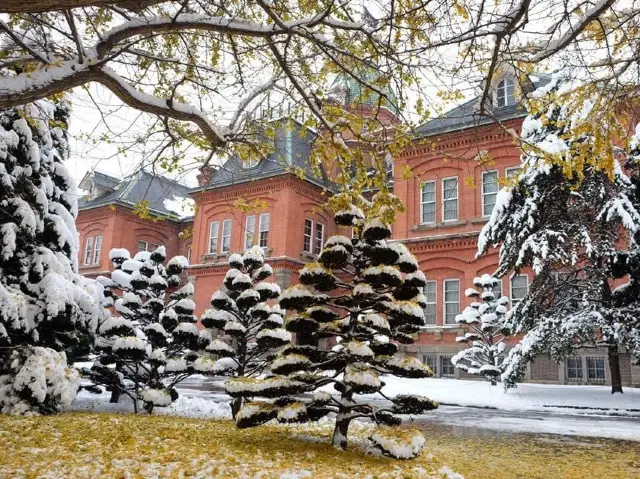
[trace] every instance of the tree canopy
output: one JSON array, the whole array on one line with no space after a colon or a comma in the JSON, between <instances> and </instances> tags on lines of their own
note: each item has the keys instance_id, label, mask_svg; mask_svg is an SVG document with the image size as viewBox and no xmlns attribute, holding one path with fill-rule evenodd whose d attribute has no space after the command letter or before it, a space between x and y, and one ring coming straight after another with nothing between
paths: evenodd
<instances>
[{"instance_id":1,"label":"tree canopy","mask_svg":"<svg viewBox=\"0 0 640 479\"><path fill-rule=\"evenodd\" d=\"M636 90L637 80L635 44L638 37L638 3L609 0L594 2L584 0L544 1L515 0L494 2L447 0L424 2L409 0L372 2L364 9L360 2L285 0L270 1L128 0L105 2L98 0L60 0L11 2L0 5L0 13L8 13L0 23L0 107L16 106L93 83L101 84L127 105L154 118L145 136L157 143L152 156L180 159L187 144L201 148L205 162L212 152L254 145L260 125L270 118L264 111L306 116L309 125L328 131L332 152L348 158L352 147L344 141L343 130L365 142L394 143L388 136L371 134L384 122L380 112L386 108L400 111L402 118L417 123L439 113L443 102L459 101L463 96L479 95L478 114L491 117L494 82L505 68L513 69L524 91L528 73L563 68L582 81L584 91L572 90L575 96L597 88L606 93L607 106L615 105L621 94ZM358 86L362 97L375 98L372 126L349 118L335 78L341 75ZM593 109L592 116L611 115L612 108ZM409 137L394 129L404 139L394 146L402 146ZM105 106L96 101L98 111Z\"/></svg>"}]
</instances>

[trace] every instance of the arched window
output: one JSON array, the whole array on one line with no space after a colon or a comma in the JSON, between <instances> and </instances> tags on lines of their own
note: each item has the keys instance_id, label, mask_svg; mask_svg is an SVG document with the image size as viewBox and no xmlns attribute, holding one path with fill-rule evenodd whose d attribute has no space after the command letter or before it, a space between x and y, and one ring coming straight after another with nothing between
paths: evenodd
<instances>
[{"instance_id":1,"label":"arched window","mask_svg":"<svg viewBox=\"0 0 640 479\"><path fill-rule=\"evenodd\" d=\"M496 102L498 107L504 107L516 104L515 103L515 86L514 81L510 78L503 78L498 84L496 94Z\"/></svg>"}]
</instances>

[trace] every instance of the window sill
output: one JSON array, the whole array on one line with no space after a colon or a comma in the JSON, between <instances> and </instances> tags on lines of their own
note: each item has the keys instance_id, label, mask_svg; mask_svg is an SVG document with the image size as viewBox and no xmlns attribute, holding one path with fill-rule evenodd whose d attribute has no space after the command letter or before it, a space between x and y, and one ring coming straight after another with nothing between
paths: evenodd
<instances>
[{"instance_id":1,"label":"window sill","mask_svg":"<svg viewBox=\"0 0 640 479\"><path fill-rule=\"evenodd\" d=\"M300 254L300 259L302 260L317 261L318 257L319 256L305 251L302 251Z\"/></svg>"},{"instance_id":2,"label":"window sill","mask_svg":"<svg viewBox=\"0 0 640 479\"><path fill-rule=\"evenodd\" d=\"M427 325L422 327L421 329L430 331L445 330L461 329L459 325L455 324L447 324L445 325Z\"/></svg>"},{"instance_id":3,"label":"window sill","mask_svg":"<svg viewBox=\"0 0 640 479\"><path fill-rule=\"evenodd\" d=\"M219 262L223 259L227 259L230 255L229 251L224 253L212 253L206 254L202 256L202 260L204 263L211 262Z\"/></svg>"},{"instance_id":4,"label":"window sill","mask_svg":"<svg viewBox=\"0 0 640 479\"><path fill-rule=\"evenodd\" d=\"M471 219L471 224L483 224L488 222L490 218L490 216L485 216L487 217L480 217Z\"/></svg>"},{"instance_id":5,"label":"window sill","mask_svg":"<svg viewBox=\"0 0 640 479\"><path fill-rule=\"evenodd\" d=\"M436 229L441 228L450 228L467 225L465 224L469 223L465 220L454 220L450 221L436 223L419 224L411 227L411 231L419 231Z\"/></svg>"},{"instance_id":6,"label":"window sill","mask_svg":"<svg viewBox=\"0 0 640 479\"><path fill-rule=\"evenodd\" d=\"M83 270L94 269L100 267L100 263L94 263L96 264L83 265L78 267L79 270Z\"/></svg>"}]
</instances>

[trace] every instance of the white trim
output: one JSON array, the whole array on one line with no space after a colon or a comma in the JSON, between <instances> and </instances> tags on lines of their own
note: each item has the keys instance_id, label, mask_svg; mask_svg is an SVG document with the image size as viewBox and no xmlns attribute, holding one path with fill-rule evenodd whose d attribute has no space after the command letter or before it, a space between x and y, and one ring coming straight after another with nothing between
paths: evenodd
<instances>
[{"instance_id":1,"label":"white trim","mask_svg":"<svg viewBox=\"0 0 640 479\"><path fill-rule=\"evenodd\" d=\"M504 75L506 76L501 77L496 85L495 94L495 102L497 107L500 108L511 106L516 104L516 83L513 77L508 75ZM502 88L504 95L504 104L500 104L500 91ZM513 87L512 88L512 102L509 101L509 86Z\"/></svg>"},{"instance_id":2,"label":"white trim","mask_svg":"<svg viewBox=\"0 0 640 479\"><path fill-rule=\"evenodd\" d=\"M509 280L509 294L510 304L512 308L514 306L513 289L513 279L517 277L525 277L526 279L526 290L525 295L528 293L529 289L529 283L528 274L520 274L516 275L513 275ZM516 304L522 300L522 298L518 298Z\"/></svg>"},{"instance_id":3,"label":"white trim","mask_svg":"<svg viewBox=\"0 0 640 479\"><path fill-rule=\"evenodd\" d=\"M136 248L136 252L148 251L148 246L149 245L148 241L144 240L137 240ZM145 245L144 249L141 250L139 247L140 243L144 243Z\"/></svg>"},{"instance_id":4,"label":"white trim","mask_svg":"<svg viewBox=\"0 0 640 479\"><path fill-rule=\"evenodd\" d=\"M325 226L324 224L317 222L316 221L313 231L313 244L312 248L313 254L318 255L319 255L322 250L324 244L324 240ZM316 251L316 247L317 237L316 237L318 226L321 227L320 243L317 252Z\"/></svg>"},{"instance_id":5,"label":"white trim","mask_svg":"<svg viewBox=\"0 0 640 479\"><path fill-rule=\"evenodd\" d=\"M452 324L447 322L447 316L446 305L455 303L453 302L447 302L446 297L447 288L446 287L447 282L457 282L458 286L458 297L457 301L458 307L458 315L460 312L460 288L461 282L459 278L451 278L447 279L443 279L443 326L456 326L455 320Z\"/></svg>"},{"instance_id":6,"label":"white trim","mask_svg":"<svg viewBox=\"0 0 640 479\"><path fill-rule=\"evenodd\" d=\"M458 221L460 212L459 195L459 181L458 176L454 176L450 177L442 178L441 182L441 186L442 212L442 221L447 222ZM445 189L444 182L450 180L456 179L456 195L455 199L456 203L456 217L451 219L445 219ZM453 201L455 198L449 198L448 201Z\"/></svg>"},{"instance_id":7,"label":"white trim","mask_svg":"<svg viewBox=\"0 0 640 479\"><path fill-rule=\"evenodd\" d=\"M496 199L499 191L499 172L496 170L492 170L488 171L483 171L481 178L481 216L485 218L491 216L491 212L485 215L485 196L490 195L495 195ZM485 176L489 174L496 174L496 186L497 190L492 193L485 193L484 189L485 183ZM494 202L494 208L496 203Z\"/></svg>"},{"instance_id":8,"label":"white trim","mask_svg":"<svg viewBox=\"0 0 640 479\"><path fill-rule=\"evenodd\" d=\"M103 239L103 235L98 235L95 237L92 258L92 264L96 265L100 263L100 256L102 248Z\"/></svg>"},{"instance_id":9,"label":"white trim","mask_svg":"<svg viewBox=\"0 0 640 479\"><path fill-rule=\"evenodd\" d=\"M245 219L245 229L243 245L245 250L250 249L254 245L256 237L256 232L257 220L255 215L248 215ZM253 227L249 230L249 221L251 218L253 221ZM250 236L251 241L248 240Z\"/></svg>"},{"instance_id":10,"label":"white trim","mask_svg":"<svg viewBox=\"0 0 640 479\"><path fill-rule=\"evenodd\" d=\"M89 265L91 264L91 260L93 256L93 251L94 237L92 236L86 238L85 243L84 256L84 260L83 264L85 265Z\"/></svg>"},{"instance_id":11,"label":"white trim","mask_svg":"<svg viewBox=\"0 0 640 479\"><path fill-rule=\"evenodd\" d=\"M268 241L270 226L270 213L263 213L259 215L258 241L258 245L263 248L266 248L268 245ZM263 231L267 233L266 240L264 245L261 244L262 240L262 235ZM263 220L266 216L267 220L267 228L263 229L264 220Z\"/></svg>"},{"instance_id":12,"label":"white trim","mask_svg":"<svg viewBox=\"0 0 640 479\"><path fill-rule=\"evenodd\" d=\"M493 299L497 300L501 297L504 296L503 282L503 278L496 278L497 281L496 286L499 285L500 287L500 292L501 296L499 297L496 297Z\"/></svg>"},{"instance_id":13,"label":"white trim","mask_svg":"<svg viewBox=\"0 0 640 479\"><path fill-rule=\"evenodd\" d=\"M521 171L521 167L519 166L512 166L514 167L509 167L505 168L505 178L508 179L512 173L513 172L519 173Z\"/></svg>"},{"instance_id":14,"label":"white trim","mask_svg":"<svg viewBox=\"0 0 640 479\"><path fill-rule=\"evenodd\" d=\"M425 285L423 289L423 292L425 296L425 301L428 305L432 304L435 306L434 317L434 323L426 323L426 311L425 314L425 327L433 327L437 325L437 304L438 299L437 288L438 280L427 280ZM435 291L434 289L435 298L433 302L429 302L427 299L426 290L427 284L431 284L431 283L435 285Z\"/></svg>"},{"instance_id":15,"label":"white trim","mask_svg":"<svg viewBox=\"0 0 640 479\"><path fill-rule=\"evenodd\" d=\"M419 201L420 208L420 213L419 224L435 224L437 217L437 180L428 180L420 183L419 194L420 192ZM434 186L433 197L433 201L423 202L423 190L426 184L431 184L431 182ZM431 222L424 222L424 205L432 203L434 204L433 221Z\"/></svg>"},{"instance_id":16,"label":"white trim","mask_svg":"<svg viewBox=\"0 0 640 479\"><path fill-rule=\"evenodd\" d=\"M303 230L303 246L302 250L307 253L312 254L313 250L314 230L314 223L312 219L305 217L304 221ZM311 226L310 227L310 232L308 237L309 239L309 249L305 249L305 242L307 237L306 230L307 222L309 222Z\"/></svg>"},{"instance_id":17,"label":"white trim","mask_svg":"<svg viewBox=\"0 0 640 479\"><path fill-rule=\"evenodd\" d=\"M224 219L222 222L222 231L220 247L220 252L225 253L231 251L232 228L232 219ZM228 248L225 249L225 238L228 238ZM225 234L225 229L228 224L228 234Z\"/></svg>"},{"instance_id":18,"label":"white trim","mask_svg":"<svg viewBox=\"0 0 640 479\"><path fill-rule=\"evenodd\" d=\"M218 244L220 235L220 221L211 221L209 224L209 231L208 254L216 254L220 248ZM213 226L216 225L215 243L211 241L214 239L213 232Z\"/></svg>"}]
</instances>

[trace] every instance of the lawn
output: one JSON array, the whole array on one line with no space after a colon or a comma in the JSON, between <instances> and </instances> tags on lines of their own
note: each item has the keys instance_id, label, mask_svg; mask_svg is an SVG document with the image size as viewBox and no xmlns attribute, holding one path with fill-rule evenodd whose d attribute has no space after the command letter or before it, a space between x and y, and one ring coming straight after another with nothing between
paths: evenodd
<instances>
[{"instance_id":1,"label":"lawn","mask_svg":"<svg viewBox=\"0 0 640 479\"><path fill-rule=\"evenodd\" d=\"M411 461L397 461L366 453L366 434L370 427L365 425L353 427L355 443L346 454L333 450L327 442L331 425L309 426L268 426L238 431L230 421L191 419L176 417L97 413L67 413L48 417L0 417L0 477L15 478L175 478L188 477L211 478L404 478L442 477L437 472L444 464L469 479L532 478L579 478L588 477L627 478L640 477L640 443L587 439L572 440L566 443L549 437L461 435L441 426L427 427L427 448L421 458Z\"/></svg>"}]
</instances>

